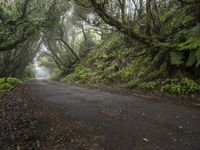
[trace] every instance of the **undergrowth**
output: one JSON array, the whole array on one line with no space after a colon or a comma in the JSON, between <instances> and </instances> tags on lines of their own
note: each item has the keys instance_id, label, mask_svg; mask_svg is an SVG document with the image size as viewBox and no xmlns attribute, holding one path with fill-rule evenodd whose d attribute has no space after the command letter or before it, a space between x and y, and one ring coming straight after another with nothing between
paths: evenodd
<instances>
[{"instance_id":1,"label":"undergrowth","mask_svg":"<svg viewBox=\"0 0 200 150\"><path fill-rule=\"evenodd\" d=\"M5 79L7 78L0 78L0 96L4 95L2 94L7 94L13 87L18 85L21 84L22 84L22 80L16 78L8 77L10 78Z\"/></svg>"},{"instance_id":2,"label":"undergrowth","mask_svg":"<svg viewBox=\"0 0 200 150\"><path fill-rule=\"evenodd\" d=\"M77 66L73 72L65 77L62 81L68 81L77 83L88 84L97 84L112 85L119 84L126 88L130 89L145 90L156 90L160 92L166 92L174 94L187 94L200 93L200 85L194 80L182 74L179 76L174 77L170 77L167 67L168 66L167 62L164 63L156 67L155 63L156 58L152 58L152 57L148 55L144 55L137 57L132 57L133 50L125 46L123 42L123 36L114 34L100 49L91 51L87 57L81 62ZM142 47L138 47L138 49L143 49Z\"/></svg>"}]
</instances>

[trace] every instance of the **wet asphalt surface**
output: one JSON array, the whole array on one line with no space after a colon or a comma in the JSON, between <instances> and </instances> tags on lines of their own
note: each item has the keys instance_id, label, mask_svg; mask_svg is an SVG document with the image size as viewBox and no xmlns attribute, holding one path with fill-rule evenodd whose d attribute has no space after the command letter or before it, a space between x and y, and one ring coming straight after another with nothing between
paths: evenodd
<instances>
[{"instance_id":1,"label":"wet asphalt surface","mask_svg":"<svg viewBox=\"0 0 200 150\"><path fill-rule=\"evenodd\" d=\"M79 130L85 130L85 135L89 129L93 140L89 139L87 141L90 145L86 148L67 148L67 144L63 139L62 144L66 146L57 149L93 149L99 150L103 149L110 150L200 150L200 110L188 107L165 102L161 100L161 101L139 97L123 95L113 94L95 89L95 90L69 85L55 81L41 80L34 80L23 85L19 88L24 88L23 93L27 103L32 104L28 100L30 96L33 100L35 96L34 105L38 104L41 108L47 106L51 107L51 112L53 113L62 115L65 121L85 123L86 128ZM55 116L51 119L52 123L59 115ZM89 146L96 143L101 143L96 146L92 147ZM56 149L55 147L49 147L48 149ZM76 133L79 137L83 136L78 133ZM42 141L45 142L45 136ZM44 147L37 149L45 149ZM61 131L62 126L60 126Z\"/></svg>"}]
</instances>

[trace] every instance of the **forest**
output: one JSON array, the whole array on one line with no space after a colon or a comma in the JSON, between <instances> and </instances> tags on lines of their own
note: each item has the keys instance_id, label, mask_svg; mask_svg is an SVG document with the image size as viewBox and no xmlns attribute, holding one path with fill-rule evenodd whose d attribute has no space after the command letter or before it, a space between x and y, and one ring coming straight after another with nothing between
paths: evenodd
<instances>
[{"instance_id":1,"label":"forest","mask_svg":"<svg viewBox=\"0 0 200 150\"><path fill-rule=\"evenodd\" d=\"M0 13L0 90L7 91L11 86L21 82L23 80L34 78L36 70L35 64L48 68L49 72L48 79L55 79L67 82L80 84L109 85L128 89L147 90L155 90L161 92L167 92L173 94L192 94L200 92L200 5L200 0L0 0Z\"/></svg>"},{"instance_id":2,"label":"forest","mask_svg":"<svg viewBox=\"0 0 200 150\"><path fill-rule=\"evenodd\" d=\"M200 0L0 0L0 150L200 150L200 36Z\"/></svg>"}]
</instances>

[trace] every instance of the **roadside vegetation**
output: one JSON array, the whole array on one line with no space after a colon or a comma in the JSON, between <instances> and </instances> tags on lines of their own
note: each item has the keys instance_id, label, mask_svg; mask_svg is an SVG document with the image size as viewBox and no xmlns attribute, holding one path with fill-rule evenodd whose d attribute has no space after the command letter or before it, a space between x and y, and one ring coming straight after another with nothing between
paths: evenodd
<instances>
[{"instance_id":1,"label":"roadside vegetation","mask_svg":"<svg viewBox=\"0 0 200 150\"><path fill-rule=\"evenodd\" d=\"M196 94L200 93L200 87L198 74L197 76L191 72L183 69L184 65L176 65L170 60L175 56L170 56L169 62L163 62L163 64L158 67L154 64L155 58L148 54L140 56L133 58L133 48L123 45L125 42L124 37L118 38L121 36L115 34L107 40L101 48L92 51L75 67L74 71L61 80L79 84L85 84L106 85L114 87L119 87L127 89L131 89L140 90L150 91L155 90L159 92L167 92L171 94ZM169 66L176 70L168 70ZM178 59L177 57L173 59ZM187 69L189 67L185 67ZM196 69L196 67L193 68Z\"/></svg>"},{"instance_id":2,"label":"roadside vegetation","mask_svg":"<svg viewBox=\"0 0 200 150\"><path fill-rule=\"evenodd\" d=\"M1 96L8 93L11 89L18 85L22 84L22 80L15 78L8 77L10 78L0 78L0 96Z\"/></svg>"},{"instance_id":3,"label":"roadside vegetation","mask_svg":"<svg viewBox=\"0 0 200 150\"><path fill-rule=\"evenodd\" d=\"M5 1L1 3L0 10L0 77L3 78L12 77L19 78L34 77L35 67L34 63L37 62L38 66L44 66L49 69L51 78L64 81L81 84L109 85L116 86L126 89L142 90L149 91L155 90L159 92L167 92L173 94L200 94L200 4L199 0L168 0L164 1L160 0L104 0L100 1L94 0L42 0L16 0L15 2ZM10 83L5 83L1 84L1 88L10 89Z\"/></svg>"}]
</instances>

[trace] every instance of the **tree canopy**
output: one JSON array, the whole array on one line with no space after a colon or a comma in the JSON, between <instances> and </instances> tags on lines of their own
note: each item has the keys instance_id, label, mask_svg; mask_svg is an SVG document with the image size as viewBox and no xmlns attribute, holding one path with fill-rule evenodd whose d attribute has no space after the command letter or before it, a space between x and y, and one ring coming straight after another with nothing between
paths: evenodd
<instances>
[{"instance_id":1,"label":"tree canopy","mask_svg":"<svg viewBox=\"0 0 200 150\"><path fill-rule=\"evenodd\" d=\"M158 68L164 65L169 73L173 72L174 68L178 68L184 72L188 72L198 74L198 69L200 65L200 27L199 23L200 19L200 2L197 0L17 0L13 1L6 0L1 1L0 12L0 66L0 76L21 76L27 67L31 65L35 58L41 65L45 65L51 68L52 72L56 70L61 74L65 75L72 71L77 64L81 63L90 51L102 47L109 38L117 33L123 35L122 44L117 46L125 46L124 51L127 47L132 49L131 56L132 59L142 56L148 56L152 58L151 65Z\"/></svg>"}]
</instances>

